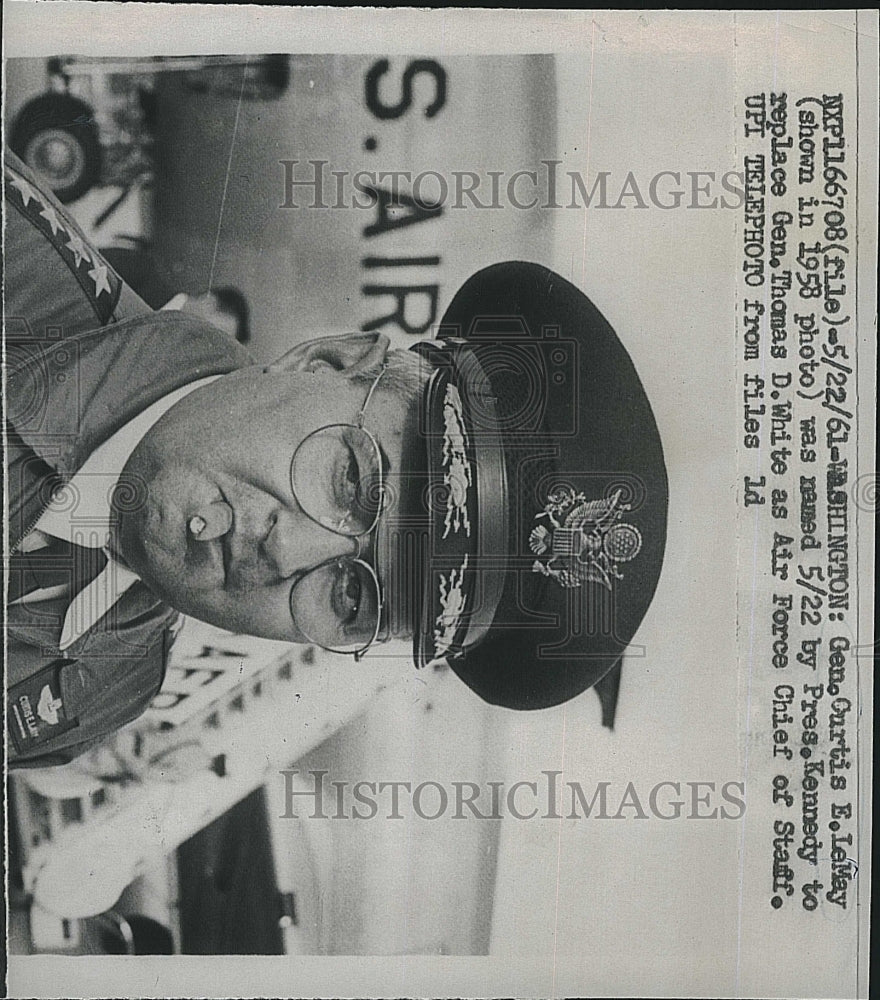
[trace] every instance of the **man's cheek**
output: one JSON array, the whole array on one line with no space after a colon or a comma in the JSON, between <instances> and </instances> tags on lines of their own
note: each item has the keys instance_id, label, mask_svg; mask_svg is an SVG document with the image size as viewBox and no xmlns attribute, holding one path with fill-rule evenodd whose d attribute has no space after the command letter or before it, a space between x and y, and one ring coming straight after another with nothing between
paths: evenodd
<instances>
[{"instance_id":1,"label":"man's cheek","mask_svg":"<svg viewBox=\"0 0 880 1000\"><path fill-rule=\"evenodd\" d=\"M225 629L282 641L293 641L294 631L286 594L282 599L272 590L253 590L219 607L219 624Z\"/></svg>"}]
</instances>

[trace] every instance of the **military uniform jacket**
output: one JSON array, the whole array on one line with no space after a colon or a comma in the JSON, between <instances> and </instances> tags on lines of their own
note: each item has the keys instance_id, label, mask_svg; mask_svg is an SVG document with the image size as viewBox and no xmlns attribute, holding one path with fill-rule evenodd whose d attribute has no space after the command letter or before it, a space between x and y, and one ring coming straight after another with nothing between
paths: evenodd
<instances>
[{"instance_id":1,"label":"military uniform jacket","mask_svg":"<svg viewBox=\"0 0 880 1000\"><path fill-rule=\"evenodd\" d=\"M50 551L22 556L18 550L47 507L95 449L140 412L170 392L198 378L227 373L249 363L248 354L234 341L200 320L175 312L153 313L110 268L66 212L19 160L7 151L4 172L7 219L5 272L7 365L5 422L6 444L8 589L6 594L7 686L7 750L10 767L35 767L68 762L144 711L162 683L176 613L138 582L126 590L104 618L62 652L58 644L70 596L19 604L15 600L36 590L33 575L20 569L22 558L54 560L53 568L65 570L73 594L90 580L88 551L68 544L63 555Z\"/></svg>"}]
</instances>

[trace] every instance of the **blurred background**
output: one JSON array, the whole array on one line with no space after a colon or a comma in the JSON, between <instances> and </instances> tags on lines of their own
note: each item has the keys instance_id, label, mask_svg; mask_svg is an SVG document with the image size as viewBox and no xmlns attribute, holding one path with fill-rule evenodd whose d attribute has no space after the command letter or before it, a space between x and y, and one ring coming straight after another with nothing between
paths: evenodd
<instances>
[{"instance_id":1,"label":"blurred background","mask_svg":"<svg viewBox=\"0 0 880 1000\"><path fill-rule=\"evenodd\" d=\"M407 334L400 323L378 324L403 342L421 334L442 316L440 304L474 269L501 257L546 258L553 237L551 212L510 210L505 194L508 176L517 170L536 170L556 152L556 76L553 56L453 57L437 60L316 55L136 60L74 58L8 60L6 127L11 146L45 176L121 272L157 309L179 291L196 296L224 286L239 289L249 305L250 344L258 360L270 360L297 342L317 334L372 326L399 305L394 290L413 288L403 306L406 324L421 333ZM394 180L376 178L378 172L426 173L416 194L429 203L443 197L437 175L451 179L445 209L420 223L377 233L365 232L379 215L354 179L361 170L374 174L373 184L391 192ZM454 171L479 174L478 201L492 203L488 171L503 172L497 208L477 215L451 181ZM400 191L412 195L412 183L400 180ZM524 201L529 197L527 181L517 190Z\"/></svg>"}]
</instances>

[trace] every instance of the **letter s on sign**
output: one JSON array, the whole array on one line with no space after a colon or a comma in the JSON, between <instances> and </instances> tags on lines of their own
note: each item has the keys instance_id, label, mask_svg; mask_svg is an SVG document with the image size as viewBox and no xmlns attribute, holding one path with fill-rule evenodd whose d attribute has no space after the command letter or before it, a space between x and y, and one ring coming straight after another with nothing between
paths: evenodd
<instances>
[{"instance_id":1,"label":"letter s on sign","mask_svg":"<svg viewBox=\"0 0 880 1000\"><path fill-rule=\"evenodd\" d=\"M426 59L415 60L408 63L403 73L401 84L401 97L397 104L387 104L382 102L379 95L379 81L390 69L390 63L386 58L373 63L365 77L365 99L368 110L378 119L387 120L400 118L409 110L413 103L413 79L420 74L428 74L434 78L435 86L435 95L433 101L423 110L426 118L434 117L446 104L447 73L440 64L434 60Z\"/></svg>"}]
</instances>

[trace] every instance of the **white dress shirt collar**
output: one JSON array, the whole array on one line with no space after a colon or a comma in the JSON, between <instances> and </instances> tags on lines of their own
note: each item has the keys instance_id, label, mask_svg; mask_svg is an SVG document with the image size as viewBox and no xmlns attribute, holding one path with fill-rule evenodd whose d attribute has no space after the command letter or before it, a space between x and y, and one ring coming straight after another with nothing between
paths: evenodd
<instances>
[{"instance_id":1,"label":"white dress shirt collar","mask_svg":"<svg viewBox=\"0 0 880 1000\"><path fill-rule=\"evenodd\" d=\"M136 574L114 559L107 548L111 524L111 499L120 475L128 459L147 432L173 405L193 391L221 377L216 375L194 381L164 396L122 427L109 439L95 450L43 514L35 527L36 537L51 535L81 546L104 549L109 558L106 568L71 601L64 621L59 648L63 651L94 626L138 578ZM36 593L27 599L37 599L53 595Z\"/></svg>"}]
</instances>

